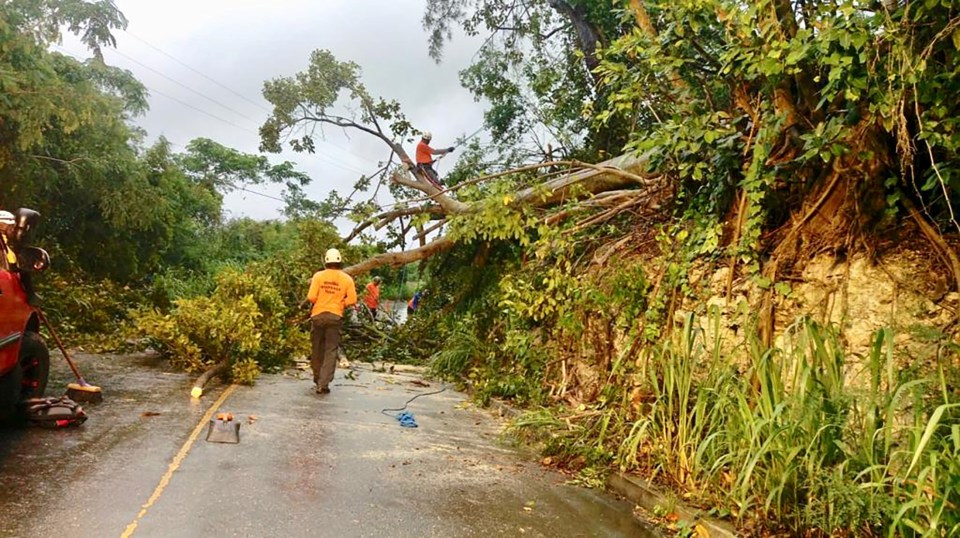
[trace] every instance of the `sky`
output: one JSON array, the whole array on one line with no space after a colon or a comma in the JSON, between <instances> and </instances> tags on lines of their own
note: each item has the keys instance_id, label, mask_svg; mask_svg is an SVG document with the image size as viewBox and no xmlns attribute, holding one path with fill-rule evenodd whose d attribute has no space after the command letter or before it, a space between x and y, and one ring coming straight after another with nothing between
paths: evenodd
<instances>
[{"instance_id":1,"label":"sky","mask_svg":"<svg viewBox=\"0 0 960 538\"><path fill-rule=\"evenodd\" d=\"M130 23L125 31L116 31L117 49L104 49L106 63L130 70L149 90L150 111L135 122L147 131L149 142L163 135L181 152L190 140L203 136L243 152L258 153L258 128L269 115L270 106L260 95L265 80L293 75L307 67L311 51L329 49L340 61L354 61L363 69L363 80L372 95L397 100L416 128L433 132L435 146L451 145L457 136L474 133L482 124L483 106L459 85L458 72L469 64L483 39L457 36L445 50L444 61L438 65L427 55L427 37L420 24L426 0L166 0L159 2L138 0L114 0ZM268 155L272 162L290 160L314 179L306 192L315 200L323 200L332 188L346 195L362 173L372 173L388 153L383 143L362 134L328 129L314 156L286 151L279 155ZM261 185L248 188L268 196L239 191L225 197L227 217L280 218L280 186ZM90 56L75 39L67 38L61 46L64 52L83 57ZM382 194L380 202L388 202L389 194Z\"/></svg>"}]
</instances>

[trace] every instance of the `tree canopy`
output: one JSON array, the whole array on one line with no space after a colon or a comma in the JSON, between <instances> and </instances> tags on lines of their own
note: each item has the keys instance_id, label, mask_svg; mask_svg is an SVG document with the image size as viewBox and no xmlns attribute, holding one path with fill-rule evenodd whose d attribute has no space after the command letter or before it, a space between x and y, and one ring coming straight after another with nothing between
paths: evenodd
<instances>
[{"instance_id":1,"label":"tree canopy","mask_svg":"<svg viewBox=\"0 0 960 538\"><path fill-rule=\"evenodd\" d=\"M174 152L164 138L145 148L143 132L130 123L147 108L147 90L131 73L105 64L100 47L116 45L111 31L126 27L126 20L111 1L61 1L17 0L5 3L0 12L0 104L0 201L6 210L25 205L42 213L44 242L52 251L59 267L73 266L94 276L133 281L166 266L198 267L202 263L204 247L196 241L222 221L222 195L245 185L267 182L282 183L294 199L311 179L291 163L271 164L263 155L248 155L203 138L192 141L181 155ZM94 56L84 62L52 50L64 31L77 34Z\"/></svg>"}]
</instances>

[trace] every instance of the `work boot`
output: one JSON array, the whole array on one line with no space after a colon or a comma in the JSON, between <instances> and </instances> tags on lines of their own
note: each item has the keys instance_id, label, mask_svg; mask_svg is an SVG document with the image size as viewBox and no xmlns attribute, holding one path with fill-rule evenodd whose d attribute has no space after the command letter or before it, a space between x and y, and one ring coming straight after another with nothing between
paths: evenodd
<instances>
[{"instance_id":1,"label":"work boot","mask_svg":"<svg viewBox=\"0 0 960 538\"><path fill-rule=\"evenodd\" d=\"M327 387L320 387L318 385L315 392L318 394L325 394L330 393L330 389Z\"/></svg>"}]
</instances>

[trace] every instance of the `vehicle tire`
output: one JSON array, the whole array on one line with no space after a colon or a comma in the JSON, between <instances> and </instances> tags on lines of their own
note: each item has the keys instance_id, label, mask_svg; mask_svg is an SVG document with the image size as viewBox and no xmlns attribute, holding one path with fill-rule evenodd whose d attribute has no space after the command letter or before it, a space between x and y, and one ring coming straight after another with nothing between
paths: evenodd
<instances>
[{"instance_id":1,"label":"vehicle tire","mask_svg":"<svg viewBox=\"0 0 960 538\"><path fill-rule=\"evenodd\" d=\"M22 388L22 371L21 366L18 362L12 370L0 378L0 424L7 424L17 416L18 405Z\"/></svg>"},{"instance_id":2,"label":"vehicle tire","mask_svg":"<svg viewBox=\"0 0 960 538\"><path fill-rule=\"evenodd\" d=\"M43 396L47 385L50 365L49 351L44 341L40 335L34 332L25 332L21 342L20 363L22 374L20 400Z\"/></svg>"}]
</instances>

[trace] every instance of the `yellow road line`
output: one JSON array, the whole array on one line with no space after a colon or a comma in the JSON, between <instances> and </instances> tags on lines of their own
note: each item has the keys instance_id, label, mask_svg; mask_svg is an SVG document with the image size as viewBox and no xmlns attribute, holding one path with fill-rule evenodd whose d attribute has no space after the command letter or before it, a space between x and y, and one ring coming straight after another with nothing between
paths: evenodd
<instances>
[{"instance_id":1,"label":"yellow road line","mask_svg":"<svg viewBox=\"0 0 960 538\"><path fill-rule=\"evenodd\" d=\"M215 412L234 391L238 386L234 384L227 388L207 411L194 429L189 437L169 465L167 471L160 480L155 489L136 517L126 528L120 538L128 538L133 535L140 521L146 514L148 510L159 498L169 483L173 474L180 466L204 428L212 418Z\"/></svg>"}]
</instances>

